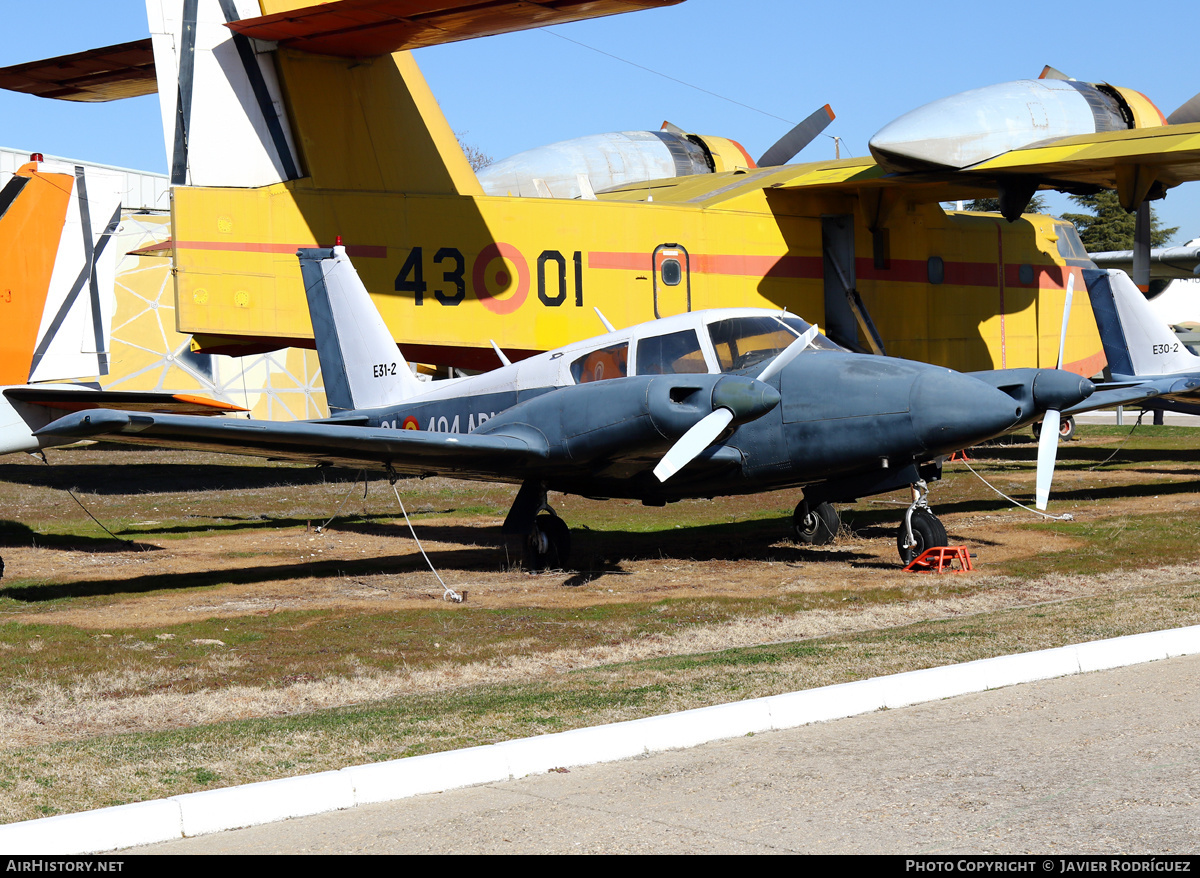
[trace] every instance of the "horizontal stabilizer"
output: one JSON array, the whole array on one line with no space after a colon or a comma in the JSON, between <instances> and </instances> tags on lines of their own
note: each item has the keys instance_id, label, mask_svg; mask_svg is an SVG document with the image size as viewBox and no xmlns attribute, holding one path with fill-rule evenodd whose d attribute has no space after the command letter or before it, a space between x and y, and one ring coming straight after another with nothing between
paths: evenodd
<instances>
[{"instance_id":1,"label":"horizontal stabilizer","mask_svg":"<svg viewBox=\"0 0 1200 878\"><path fill-rule=\"evenodd\" d=\"M155 67L151 39L139 40L34 62L29 62L0 69L0 88L42 97L82 102L103 102L155 93L157 89Z\"/></svg>"},{"instance_id":2,"label":"horizontal stabilizer","mask_svg":"<svg viewBox=\"0 0 1200 878\"><path fill-rule=\"evenodd\" d=\"M99 409L118 409L134 411L196 415L219 414L249 411L243 407L196 395L129 391L97 391L76 387L22 386L5 388L2 393L11 400L69 412Z\"/></svg>"},{"instance_id":3,"label":"horizontal stabilizer","mask_svg":"<svg viewBox=\"0 0 1200 878\"><path fill-rule=\"evenodd\" d=\"M509 0L503 3L454 0L337 0L303 8L229 23L231 30L251 38L317 54L359 58L389 54L399 51L565 23L633 11L673 6L683 0Z\"/></svg>"}]
</instances>

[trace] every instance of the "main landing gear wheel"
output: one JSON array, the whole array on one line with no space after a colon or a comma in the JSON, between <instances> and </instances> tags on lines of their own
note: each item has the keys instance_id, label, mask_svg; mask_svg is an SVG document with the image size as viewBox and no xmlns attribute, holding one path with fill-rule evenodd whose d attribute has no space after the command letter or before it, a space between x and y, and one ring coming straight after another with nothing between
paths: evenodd
<instances>
[{"instance_id":1,"label":"main landing gear wheel","mask_svg":"<svg viewBox=\"0 0 1200 878\"><path fill-rule=\"evenodd\" d=\"M570 552L571 541L568 527L563 520L552 514L544 513L537 516L533 527L525 540L525 559L527 568L531 570L556 569L565 568Z\"/></svg>"},{"instance_id":2,"label":"main landing gear wheel","mask_svg":"<svg viewBox=\"0 0 1200 878\"><path fill-rule=\"evenodd\" d=\"M913 538L916 542L915 546L906 547L906 530L903 520L897 533L897 548L902 562L906 565L929 549L948 545L948 538L945 528L937 517L926 508L918 507L912 510L910 519Z\"/></svg>"},{"instance_id":3,"label":"main landing gear wheel","mask_svg":"<svg viewBox=\"0 0 1200 878\"><path fill-rule=\"evenodd\" d=\"M1067 441L1072 439L1076 431L1076 423L1073 416L1061 417L1059 431L1059 441ZM1032 425L1033 435L1035 439L1040 439L1043 422L1039 421Z\"/></svg>"},{"instance_id":4,"label":"main landing gear wheel","mask_svg":"<svg viewBox=\"0 0 1200 878\"><path fill-rule=\"evenodd\" d=\"M824 502L810 508L807 501L801 501L795 508L793 516L793 531L798 542L810 545L828 545L834 541L840 529L840 519L837 512L830 503Z\"/></svg>"}]
</instances>

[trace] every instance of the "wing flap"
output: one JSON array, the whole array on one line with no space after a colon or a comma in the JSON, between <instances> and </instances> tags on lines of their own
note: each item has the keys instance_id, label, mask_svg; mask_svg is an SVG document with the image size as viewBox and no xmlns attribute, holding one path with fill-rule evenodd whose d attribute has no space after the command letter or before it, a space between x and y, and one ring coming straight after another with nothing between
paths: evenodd
<instances>
[{"instance_id":1,"label":"wing flap","mask_svg":"<svg viewBox=\"0 0 1200 878\"><path fill-rule=\"evenodd\" d=\"M489 0L470 2L450 0L338 0L294 10L230 23L229 28L248 37L312 53L357 58L389 54L393 52L634 11L675 5L683 0Z\"/></svg>"},{"instance_id":2,"label":"wing flap","mask_svg":"<svg viewBox=\"0 0 1200 878\"><path fill-rule=\"evenodd\" d=\"M142 444L357 467L390 469L402 474L425 475L434 474L519 483L524 470L546 462L547 447L531 438L501 435L452 434L351 426L309 422L279 422L150 414L121 411L71 413L34 434L64 439L100 439L130 444Z\"/></svg>"},{"instance_id":3,"label":"wing flap","mask_svg":"<svg viewBox=\"0 0 1200 878\"><path fill-rule=\"evenodd\" d=\"M1141 165L1154 169L1159 180L1168 186L1200 179L1200 122L1189 124L1109 132L1064 138L1044 145L1014 150L966 169L968 174L1036 176L1043 179L1117 188L1117 167Z\"/></svg>"}]
</instances>

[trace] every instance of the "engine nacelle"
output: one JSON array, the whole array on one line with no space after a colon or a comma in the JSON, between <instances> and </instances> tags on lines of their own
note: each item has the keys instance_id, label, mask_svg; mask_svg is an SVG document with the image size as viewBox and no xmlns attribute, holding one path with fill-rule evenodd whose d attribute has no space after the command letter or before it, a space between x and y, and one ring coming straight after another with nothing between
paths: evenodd
<instances>
[{"instance_id":1,"label":"engine nacelle","mask_svg":"<svg viewBox=\"0 0 1200 878\"><path fill-rule=\"evenodd\" d=\"M883 167L895 171L962 169L1013 150L1069 136L1166 125L1162 112L1141 93L1128 89L1064 79L1037 79L1004 83L972 90L931 102L907 113L885 126L868 142L873 157Z\"/></svg>"},{"instance_id":2,"label":"engine nacelle","mask_svg":"<svg viewBox=\"0 0 1200 878\"><path fill-rule=\"evenodd\" d=\"M486 195L534 197L575 198L588 196L585 186L593 192L655 180L755 167L755 163L738 143L727 138L693 135L672 130L619 132L586 136L531 149L498 161L479 171L477 175Z\"/></svg>"}]
</instances>

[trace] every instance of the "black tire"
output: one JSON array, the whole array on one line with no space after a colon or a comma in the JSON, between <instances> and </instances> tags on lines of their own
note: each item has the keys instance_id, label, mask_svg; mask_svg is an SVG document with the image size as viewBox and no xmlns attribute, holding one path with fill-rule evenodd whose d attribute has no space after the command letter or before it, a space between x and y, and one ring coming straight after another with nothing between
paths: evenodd
<instances>
[{"instance_id":1,"label":"black tire","mask_svg":"<svg viewBox=\"0 0 1200 878\"><path fill-rule=\"evenodd\" d=\"M565 568L570 554L571 542L569 528L561 519L549 513L538 515L533 528L525 541L525 557L526 565L530 570L561 569Z\"/></svg>"},{"instance_id":2,"label":"black tire","mask_svg":"<svg viewBox=\"0 0 1200 878\"><path fill-rule=\"evenodd\" d=\"M810 508L807 501L801 501L795 508L793 516L793 531L797 542L809 545L827 545L833 543L840 529L840 519L836 510L827 501Z\"/></svg>"},{"instance_id":3,"label":"black tire","mask_svg":"<svg viewBox=\"0 0 1200 878\"><path fill-rule=\"evenodd\" d=\"M1076 431L1076 423L1073 416L1067 416L1060 419L1059 436L1060 441L1067 441L1073 439ZM1039 421L1032 425L1033 437L1040 440L1040 436L1043 422Z\"/></svg>"},{"instance_id":4,"label":"black tire","mask_svg":"<svg viewBox=\"0 0 1200 878\"><path fill-rule=\"evenodd\" d=\"M911 517L911 526L916 545L906 549L904 545L906 534L903 521L897 531L897 548L902 562L906 565L930 548L948 545L948 538L944 527L938 518L926 509L918 508L913 510Z\"/></svg>"}]
</instances>

